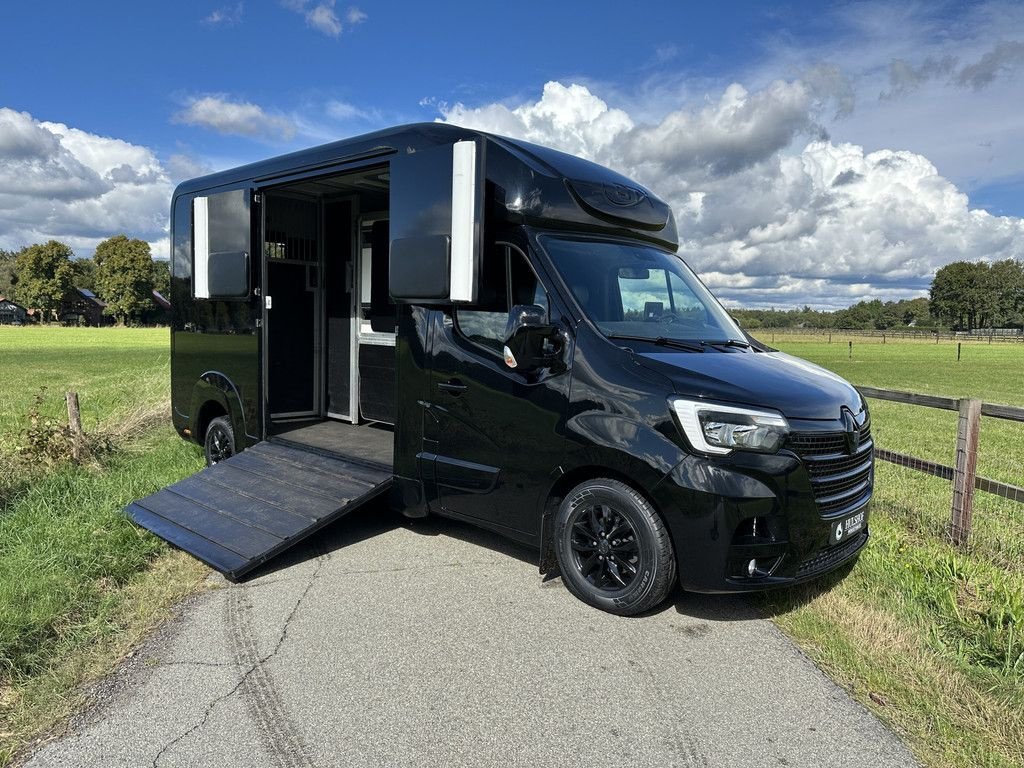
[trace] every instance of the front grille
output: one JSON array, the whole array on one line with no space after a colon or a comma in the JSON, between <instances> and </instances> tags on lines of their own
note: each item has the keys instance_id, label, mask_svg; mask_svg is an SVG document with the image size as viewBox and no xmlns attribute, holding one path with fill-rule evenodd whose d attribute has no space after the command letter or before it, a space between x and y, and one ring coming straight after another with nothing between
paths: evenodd
<instances>
[{"instance_id":1,"label":"front grille","mask_svg":"<svg viewBox=\"0 0 1024 768\"><path fill-rule=\"evenodd\" d=\"M871 491L873 456L873 443L871 438L870 423L866 422L860 429L859 444L854 453L849 453L846 432L798 432L790 435L787 446L800 456L809 473L816 503L820 514L825 517L839 516L852 510L867 500Z\"/></svg>"},{"instance_id":2,"label":"front grille","mask_svg":"<svg viewBox=\"0 0 1024 768\"><path fill-rule=\"evenodd\" d=\"M803 457L808 456L823 456L833 454L846 455L846 432L795 432L790 435L787 446ZM860 429L860 445L870 441L870 421L867 421Z\"/></svg>"},{"instance_id":3,"label":"front grille","mask_svg":"<svg viewBox=\"0 0 1024 768\"><path fill-rule=\"evenodd\" d=\"M857 536L840 545L827 548L802 562L797 569L795 576L799 578L810 576L828 570L849 557L865 543L868 534L866 530Z\"/></svg>"}]
</instances>

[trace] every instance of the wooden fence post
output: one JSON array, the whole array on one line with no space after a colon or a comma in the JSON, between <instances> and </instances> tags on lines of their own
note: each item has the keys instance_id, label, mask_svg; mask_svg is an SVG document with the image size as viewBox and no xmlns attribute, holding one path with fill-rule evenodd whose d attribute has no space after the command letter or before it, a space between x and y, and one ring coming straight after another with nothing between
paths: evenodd
<instances>
[{"instance_id":1,"label":"wooden fence post","mask_svg":"<svg viewBox=\"0 0 1024 768\"><path fill-rule=\"evenodd\" d=\"M72 457L75 463L81 463L84 445L84 435L82 427L78 394L73 391L67 391L66 397L69 425L72 437Z\"/></svg>"},{"instance_id":2,"label":"wooden fence post","mask_svg":"<svg viewBox=\"0 0 1024 768\"><path fill-rule=\"evenodd\" d=\"M982 404L980 400L963 398L959 402L959 417L954 471L950 529L950 536L955 545L963 547L969 541L972 524L972 509L975 486L977 452Z\"/></svg>"}]
</instances>

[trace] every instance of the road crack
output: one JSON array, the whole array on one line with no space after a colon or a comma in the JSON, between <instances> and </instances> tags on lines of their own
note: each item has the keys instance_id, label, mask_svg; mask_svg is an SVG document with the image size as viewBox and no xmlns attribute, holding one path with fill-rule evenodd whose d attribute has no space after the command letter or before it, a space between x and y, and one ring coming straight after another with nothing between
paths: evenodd
<instances>
[{"instance_id":1,"label":"road crack","mask_svg":"<svg viewBox=\"0 0 1024 768\"><path fill-rule=\"evenodd\" d=\"M229 691L211 701L198 722L166 744L157 752L152 761L152 768L158 768L160 760L168 751L205 727L218 705L229 699L244 688L249 695L247 701L256 721L261 737L274 765L280 768L310 768L313 764L306 754L306 750L293 726L286 718L282 702L264 666L278 654L287 639L291 624L320 574L327 558L322 554L305 587L286 617L274 647L269 653L259 656L249 622L251 604L243 604L243 599L248 590L245 586L230 588L226 605L228 627L236 649L234 662L213 663L197 662L167 662L163 665L185 665L244 668L245 672Z\"/></svg>"}]
</instances>

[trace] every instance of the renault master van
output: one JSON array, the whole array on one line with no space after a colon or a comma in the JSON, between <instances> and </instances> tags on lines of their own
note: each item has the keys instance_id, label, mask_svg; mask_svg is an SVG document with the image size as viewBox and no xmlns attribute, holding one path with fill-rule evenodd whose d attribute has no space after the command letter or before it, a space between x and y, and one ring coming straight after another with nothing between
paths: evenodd
<instances>
[{"instance_id":1,"label":"renault master van","mask_svg":"<svg viewBox=\"0 0 1024 768\"><path fill-rule=\"evenodd\" d=\"M433 514L471 522L534 548L542 573L558 573L578 598L614 614L637 614L660 604L675 586L700 592L737 592L796 584L855 559L868 540L874 452L866 403L852 385L818 366L766 347L745 333L681 258L670 206L640 184L586 160L525 142L439 123L390 129L195 179L177 187L171 205L172 401L174 426L181 435L204 446L208 468L127 508L132 519L235 579L342 516L378 498L413 518Z\"/></svg>"}]
</instances>

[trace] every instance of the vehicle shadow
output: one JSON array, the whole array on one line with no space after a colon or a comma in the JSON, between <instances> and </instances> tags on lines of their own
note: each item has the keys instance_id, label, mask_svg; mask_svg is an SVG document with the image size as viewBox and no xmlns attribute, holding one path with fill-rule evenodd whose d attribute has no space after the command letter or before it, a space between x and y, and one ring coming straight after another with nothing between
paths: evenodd
<instances>
[{"instance_id":1,"label":"vehicle shadow","mask_svg":"<svg viewBox=\"0 0 1024 768\"><path fill-rule=\"evenodd\" d=\"M448 536L536 566L538 561L535 548L524 545L468 523L434 515L423 518L407 518L390 508L385 500L381 499L370 503L333 522L320 531L238 580L242 583L274 574L293 566L402 527L424 537Z\"/></svg>"},{"instance_id":2,"label":"vehicle shadow","mask_svg":"<svg viewBox=\"0 0 1024 768\"><path fill-rule=\"evenodd\" d=\"M384 500L369 503L335 521L241 578L235 583L245 583L259 578L263 578L324 555L382 534L401 526L405 520L400 514L391 510Z\"/></svg>"},{"instance_id":3,"label":"vehicle shadow","mask_svg":"<svg viewBox=\"0 0 1024 768\"><path fill-rule=\"evenodd\" d=\"M517 542L467 522L432 515L425 518L410 519L391 509L383 499L369 504L334 522L321 531L241 579L240 583L267 576L401 527L423 537L448 536L536 567L539 561L538 548ZM640 619L656 616L672 610L682 616L706 622L725 622L767 619L792 612L831 590L848 575L856 561L807 583L756 593L704 594L684 591L677 587L665 603L633 618ZM541 576L541 584L545 587L560 586L561 578L557 572Z\"/></svg>"},{"instance_id":4,"label":"vehicle shadow","mask_svg":"<svg viewBox=\"0 0 1024 768\"><path fill-rule=\"evenodd\" d=\"M759 592L710 595L676 590L672 607L681 615L706 621L740 621L772 618L790 613L808 604L821 595L828 593L847 576L854 567L854 563L846 563L838 569L806 583Z\"/></svg>"},{"instance_id":5,"label":"vehicle shadow","mask_svg":"<svg viewBox=\"0 0 1024 768\"><path fill-rule=\"evenodd\" d=\"M431 515L425 518L408 519L403 522L409 530L421 536L431 537L443 535L477 546L485 548L536 567L538 563L537 547L520 543L499 534L460 520Z\"/></svg>"}]
</instances>

